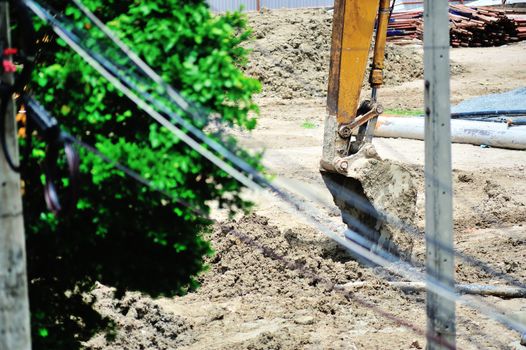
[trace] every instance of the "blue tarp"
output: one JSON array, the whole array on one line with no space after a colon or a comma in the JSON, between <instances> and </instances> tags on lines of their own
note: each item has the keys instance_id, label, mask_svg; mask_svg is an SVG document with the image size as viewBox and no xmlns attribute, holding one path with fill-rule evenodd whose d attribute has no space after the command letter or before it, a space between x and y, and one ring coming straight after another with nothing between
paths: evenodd
<instances>
[{"instance_id":1,"label":"blue tarp","mask_svg":"<svg viewBox=\"0 0 526 350\"><path fill-rule=\"evenodd\" d=\"M452 108L452 113L461 113L479 111L509 110L526 110L526 87L522 87L505 93L485 95L466 100L453 107Z\"/></svg>"}]
</instances>

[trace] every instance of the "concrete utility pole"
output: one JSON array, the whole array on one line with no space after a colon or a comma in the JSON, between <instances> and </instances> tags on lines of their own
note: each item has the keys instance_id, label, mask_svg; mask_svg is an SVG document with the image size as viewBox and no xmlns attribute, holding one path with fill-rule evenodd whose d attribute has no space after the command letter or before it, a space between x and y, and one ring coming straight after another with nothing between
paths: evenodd
<instances>
[{"instance_id":1,"label":"concrete utility pole","mask_svg":"<svg viewBox=\"0 0 526 350\"><path fill-rule=\"evenodd\" d=\"M425 0L424 7L424 66L425 88L425 170L426 202L426 233L427 269L428 279L437 281L454 290L454 258L453 254L452 193L451 136L450 109L450 62L449 55L450 41L448 8L448 0ZM428 350L438 350L447 349L456 344L455 303L439 295L427 288L427 310ZM439 338L447 345L437 342L432 338Z\"/></svg>"},{"instance_id":2,"label":"concrete utility pole","mask_svg":"<svg viewBox=\"0 0 526 350\"><path fill-rule=\"evenodd\" d=\"M20 179L19 175L10 169L1 151L0 154L0 350L31 350L29 307L26 268L25 239L23 222ZM5 129L8 146L11 150L15 162L18 162L17 140L14 105L10 103L7 112ZM3 42L11 45L8 5L7 1L0 1L0 36ZM1 78L8 83L14 82L12 74L6 75Z\"/></svg>"}]
</instances>

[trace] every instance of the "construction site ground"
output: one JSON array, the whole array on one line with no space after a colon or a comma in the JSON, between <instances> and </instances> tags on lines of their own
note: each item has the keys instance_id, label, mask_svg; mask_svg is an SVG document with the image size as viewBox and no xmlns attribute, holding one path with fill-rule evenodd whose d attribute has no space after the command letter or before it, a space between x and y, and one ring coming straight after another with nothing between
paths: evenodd
<instances>
[{"instance_id":1,"label":"construction site ground","mask_svg":"<svg viewBox=\"0 0 526 350\"><path fill-rule=\"evenodd\" d=\"M218 222L211 237L216 253L209 261L209 270L200 277L202 288L185 296L155 300L130 292L121 300L114 299L110 287L100 286L92 292L98 296L97 310L115 320L120 329L114 342L108 342L101 334L86 344L93 349L424 349L425 337L398 323L401 319L425 331L425 293L405 293L391 287L381 278L386 276L382 269L361 266L334 243L296 214L287 212L276 199L259 194L246 193L256 204L252 214L230 220L220 211L214 214ZM526 152L461 144L453 144L454 213L455 247L461 252L476 258L517 280L526 281L526 239ZM299 199L312 206L315 217L326 220L327 226L338 230L342 228L339 210L335 207L318 171L322 144L325 102L322 89L304 90L288 87L310 76L308 71L299 77L289 72L289 77L278 76L279 86L271 86L272 76L258 99L261 109L258 126L251 134L236 132L245 147L265 150L264 162L276 179L287 178L288 182L319 196L323 203ZM526 85L526 43L519 43L503 47L452 49L451 58L456 68L451 80L451 103L486 94L506 91ZM457 336L459 349L519 349L520 336L468 307L458 305ZM374 143L381 157L396 160L409 166L418 189L417 204L417 223L419 234L415 241L413 259L424 262L424 142L414 140L377 138ZM266 23L266 34L255 41L257 55L269 55L276 63L291 59L274 46L266 51L256 45L266 45L265 38L280 26L279 37L286 31L291 31L283 41L289 43L295 39L314 15L326 16L318 10L274 12L251 16L251 24ZM411 115L423 110L423 81L420 76L408 79L403 68L396 74L402 74L379 91L379 99L389 114ZM456 279L461 283L503 285L507 282L457 258ZM505 310L507 315L526 321L526 303L524 299L507 299L484 297L484 301ZM367 282L347 297L330 288L326 281L336 284ZM255 246L264 246L303 269L299 271L287 268L283 261L259 250ZM423 54L419 45L395 48L407 58ZM307 44L323 51L328 43L315 37ZM254 244L244 242L233 231L251 236ZM321 61L327 59L326 52L314 52L311 56ZM326 31L330 24L312 23ZM387 319L378 309L393 316ZM278 39L269 39L274 44Z\"/></svg>"}]
</instances>

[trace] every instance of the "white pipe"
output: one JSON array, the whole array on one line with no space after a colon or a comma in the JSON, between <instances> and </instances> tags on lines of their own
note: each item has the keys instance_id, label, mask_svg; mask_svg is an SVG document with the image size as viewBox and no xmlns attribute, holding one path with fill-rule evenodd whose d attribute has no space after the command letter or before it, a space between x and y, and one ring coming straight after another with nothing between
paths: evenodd
<instances>
[{"instance_id":1,"label":"white pipe","mask_svg":"<svg viewBox=\"0 0 526 350\"><path fill-rule=\"evenodd\" d=\"M526 150L526 126L514 126L510 127L505 123L475 121L463 120L451 120L452 143L465 143L477 145L487 145L493 147ZM375 130L375 136L380 137L396 138L396 137L420 140L424 140L424 118L418 117L380 117Z\"/></svg>"}]
</instances>

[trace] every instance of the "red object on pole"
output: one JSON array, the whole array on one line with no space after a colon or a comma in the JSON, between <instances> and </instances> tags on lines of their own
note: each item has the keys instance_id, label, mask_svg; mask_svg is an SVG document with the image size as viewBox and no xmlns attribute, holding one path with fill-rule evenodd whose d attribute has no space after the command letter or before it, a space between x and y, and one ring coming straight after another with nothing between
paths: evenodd
<instances>
[{"instance_id":1,"label":"red object on pole","mask_svg":"<svg viewBox=\"0 0 526 350\"><path fill-rule=\"evenodd\" d=\"M3 63L3 69L5 73L14 73L18 70L17 69L16 65L12 62L8 60L3 60L2 65Z\"/></svg>"},{"instance_id":2,"label":"red object on pole","mask_svg":"<svg viewBox=\"0 0 526 350\"><path fill-rule=\"evenodd\" d=\"M7 56L12 55L16 55L18 53L18 49L16 48L8 48L4 49L4 50L3 54Z\"/></svg>"}]
</instances>

